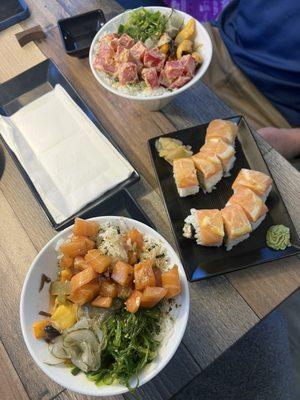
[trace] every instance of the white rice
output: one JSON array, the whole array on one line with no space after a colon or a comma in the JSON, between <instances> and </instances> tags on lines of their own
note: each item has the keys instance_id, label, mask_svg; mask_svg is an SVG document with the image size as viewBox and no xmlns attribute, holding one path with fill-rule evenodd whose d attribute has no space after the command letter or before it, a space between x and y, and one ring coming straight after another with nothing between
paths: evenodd
<instances>
[{"instance_id":1,"label":"white rice","mask_svg":"<svg viewBox=\"0 0 300 400\"><path fill-rule=\"evenodd\" d=\"M255 222L250 222L252 229L253 232L262 222L265 218L266 217L266 213L264 214Z\"/></svg>"},{"instance_id":2,"label":"white rice","mask_svg":"<svg viewBox=\"0 0 300 400\"><path fill-rule=\"evenodd\" d=\"M224 167L224 177L228 177L231 176L230 171L232 168L236 159L236 158L234 155L227 163Z\"/></svg>"},{"instance_id":3,"label":"white rice","mask_svg":"<svg viewBox=\"0 0 300 400\"><path fill-rule=\"evenodd\" d=\"M235 246L239 243L247 239L251 235L248 233L246 234L241 236L237 238L231 240L225 239L226 250L229 251Z\"/></svg>"},{"instance_id":4,"label":"white rice","mask_svg":"<svg viewBox=\"0 0 300 400\"><path fill-rule=\"evenodd\" d=\"M223 176L223 172L222 170L213 175L209 178L208 179L204 179L203 174L198 169L197 173L198 179L200 184L202 188L204 193L208 193L212 192L213 189L215 189L216 184L221 180Z\"/></svg>"},{"instance_id":5,"label":"white rice","mask_svg":"<svg viewBox=\"0 0 300 400\"><path fill-rule=\"evenodd\" d=\"M179 188L177 187L178 192L180 197L186 197L192 195L193 195L199 192L199 186L192 186L188 188Z\"/></svg>"}]
</instances>

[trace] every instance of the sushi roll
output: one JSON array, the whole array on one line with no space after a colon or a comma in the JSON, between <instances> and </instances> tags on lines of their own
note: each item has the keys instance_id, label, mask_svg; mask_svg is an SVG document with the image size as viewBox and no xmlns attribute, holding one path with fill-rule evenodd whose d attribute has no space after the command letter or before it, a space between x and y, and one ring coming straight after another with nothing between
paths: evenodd
<instances>
[{"instance_id":1,"label":"sushi roll","mask_svg":"<svg viewBox=\"0 0 300 400\"><path fill-rule=\"evenodd\" d=\"M252 227L252 231L256 229L264 219L268 210L267 206L264 203L259 196L256 195L252 190L245 187L239 187L235 192L229 200L226 205L227 206L234 204L241 206L247 217Z\"/></svg>"},{"instance_id":2,"label":"sushi roll","mask_svg":"<svg viewBox=\"0 0 300 400\"><path fill-rule=\"evenodd\" d=\"M235 203L231 205L227 206L221 210L223 220L225 229L225 240L226 250L228 251L232 249L232 247L236 245L249 237L249 234L252 230L251 225L245 213L241 207Z\"/></svg>"},{"instance_id":3,"label":"sushi roll","mask_svg":"<svg viewBox=\"0 0 300 400\"><path fill-rule=\"evenodd\" d=\"M204 152L202 153L200 152L191 157L197 170L197 174L199 182L203 189L204 193L208 192L209 194L213 190L215 186L222 178L223 174L223 170L221 162L218 158L214 153Z\"/></svg>"},{"instance_id":4,"label":"sushi roll","mask_svg":"<svg viewBox=\"0 0 300 400\"><path fill-rule=\"evenodd\" d=\"M230 175L230 171L234 164L236 158L235 155L235 149L230 145L226 143L222 140L215 139L211 139L211 140L207 142L200 148L200 152L207 152L215 154L219 159L222 165L224 173L224 176L228 176Z\"/></svg>"},{"instance_id":5,"label":"sushi roll","mask_svg":"<svg viewBox=\"0 0 300 400\"><path fill-rule=\"evenodd\" d=\"M272 179L267 175L261 172L252 170L245 169L241 169L241 170L232 185L232 189L236 192L240 187L245 187L250 189L254 192L264 201L265 201L269 194L272 188Z\"/></svg>"},{"instance_id":6,"label":"sushi roll","mask_svg":"<svg viewBox=\"0 0 300 400\"><path fill-rule=\"evenodd\" d=\"M222 140L226 143L231 145L234 146L238 128L236 124L232 122L227 120L216 119L212 121L209 123L206 133L206 140L207 142L211 140L212 139Z\"/></svg>"},{"instance_id":7,"label":"sushi roll","mask_svg":"<svg viewBox=\"0 0 300 400\"><path fill-rule=\"evenodd\" d=\"M174 177L178 192L180 197L184 197L195 194L199 192L199 185L196 171L193 160L190 158L181 158L173 160L173 171Z\"/></svg>"},{"instance_id":8,"label":"sushi roll","mask_svg":"<svg viewBox=\"0 0 300 400\"><path fill-rule=\"evenodd\" d=\"M197 244L204 246L216 246L218 247L222 245L224 236L224 228L223 224L222 215L220 211L216 209L206 210L201 210L191 209L191 215L185 219L185 225L183 231L185 237L190 237L189 233L192 234L191 225L195 231L195 237Z\"/></svg>"}]
</instances>

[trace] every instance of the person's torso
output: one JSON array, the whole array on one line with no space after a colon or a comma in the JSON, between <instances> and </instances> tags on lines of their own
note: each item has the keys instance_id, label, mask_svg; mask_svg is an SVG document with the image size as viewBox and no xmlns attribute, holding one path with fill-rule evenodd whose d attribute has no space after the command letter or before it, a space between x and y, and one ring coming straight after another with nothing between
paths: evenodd
<instances>
[{"instance_id":1,"label":"person's torso","mask_svg":"<svg viewBox=\"0 0 300 400\"><path fill-rule=\"evenodd\" d=\"M269 98L275 106L293 126L300 125L300 0L233 0L224 10L219 19L219 27L222 38L233 60L265 96Z\"/></svg>"}]
</instances>

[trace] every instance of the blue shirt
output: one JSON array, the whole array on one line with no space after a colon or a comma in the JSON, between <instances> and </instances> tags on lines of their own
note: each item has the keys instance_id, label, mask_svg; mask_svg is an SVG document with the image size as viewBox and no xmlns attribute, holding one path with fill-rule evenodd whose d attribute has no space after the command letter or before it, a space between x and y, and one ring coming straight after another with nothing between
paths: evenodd
<instances>
[{"instance_id":1,"label":"blue shirt","mask_svg":"<svg viewBox=\"0 0 300 400\"><path fill-rule=\"evenodd\" d=\"M223 11L219 19L218 23L221 36L234 62L248 77L255 85L273 104L289 122L293 126L300 126L300 0L233 0Z\"/></svg>"}]
</instances>

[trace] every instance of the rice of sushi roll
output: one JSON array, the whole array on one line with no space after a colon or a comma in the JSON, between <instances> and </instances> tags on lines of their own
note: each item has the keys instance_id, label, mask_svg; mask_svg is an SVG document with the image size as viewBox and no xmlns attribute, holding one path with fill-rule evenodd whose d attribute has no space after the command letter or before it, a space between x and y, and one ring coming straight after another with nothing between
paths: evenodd
<instances>
[{"instance_id":1,"label":"rice of sushi roll","mask_svg":"<svg viewBox=\"0 0 300 400\"><path fill-rule=\"evenodd\" d=\"M173 171L174 177L178 192L180 197L184 197L195 194L199 192L199 183L197 177L196 169L195 168L194 163L191 158L181 158L173 160Z\"/></svg>"}]
</instances>

